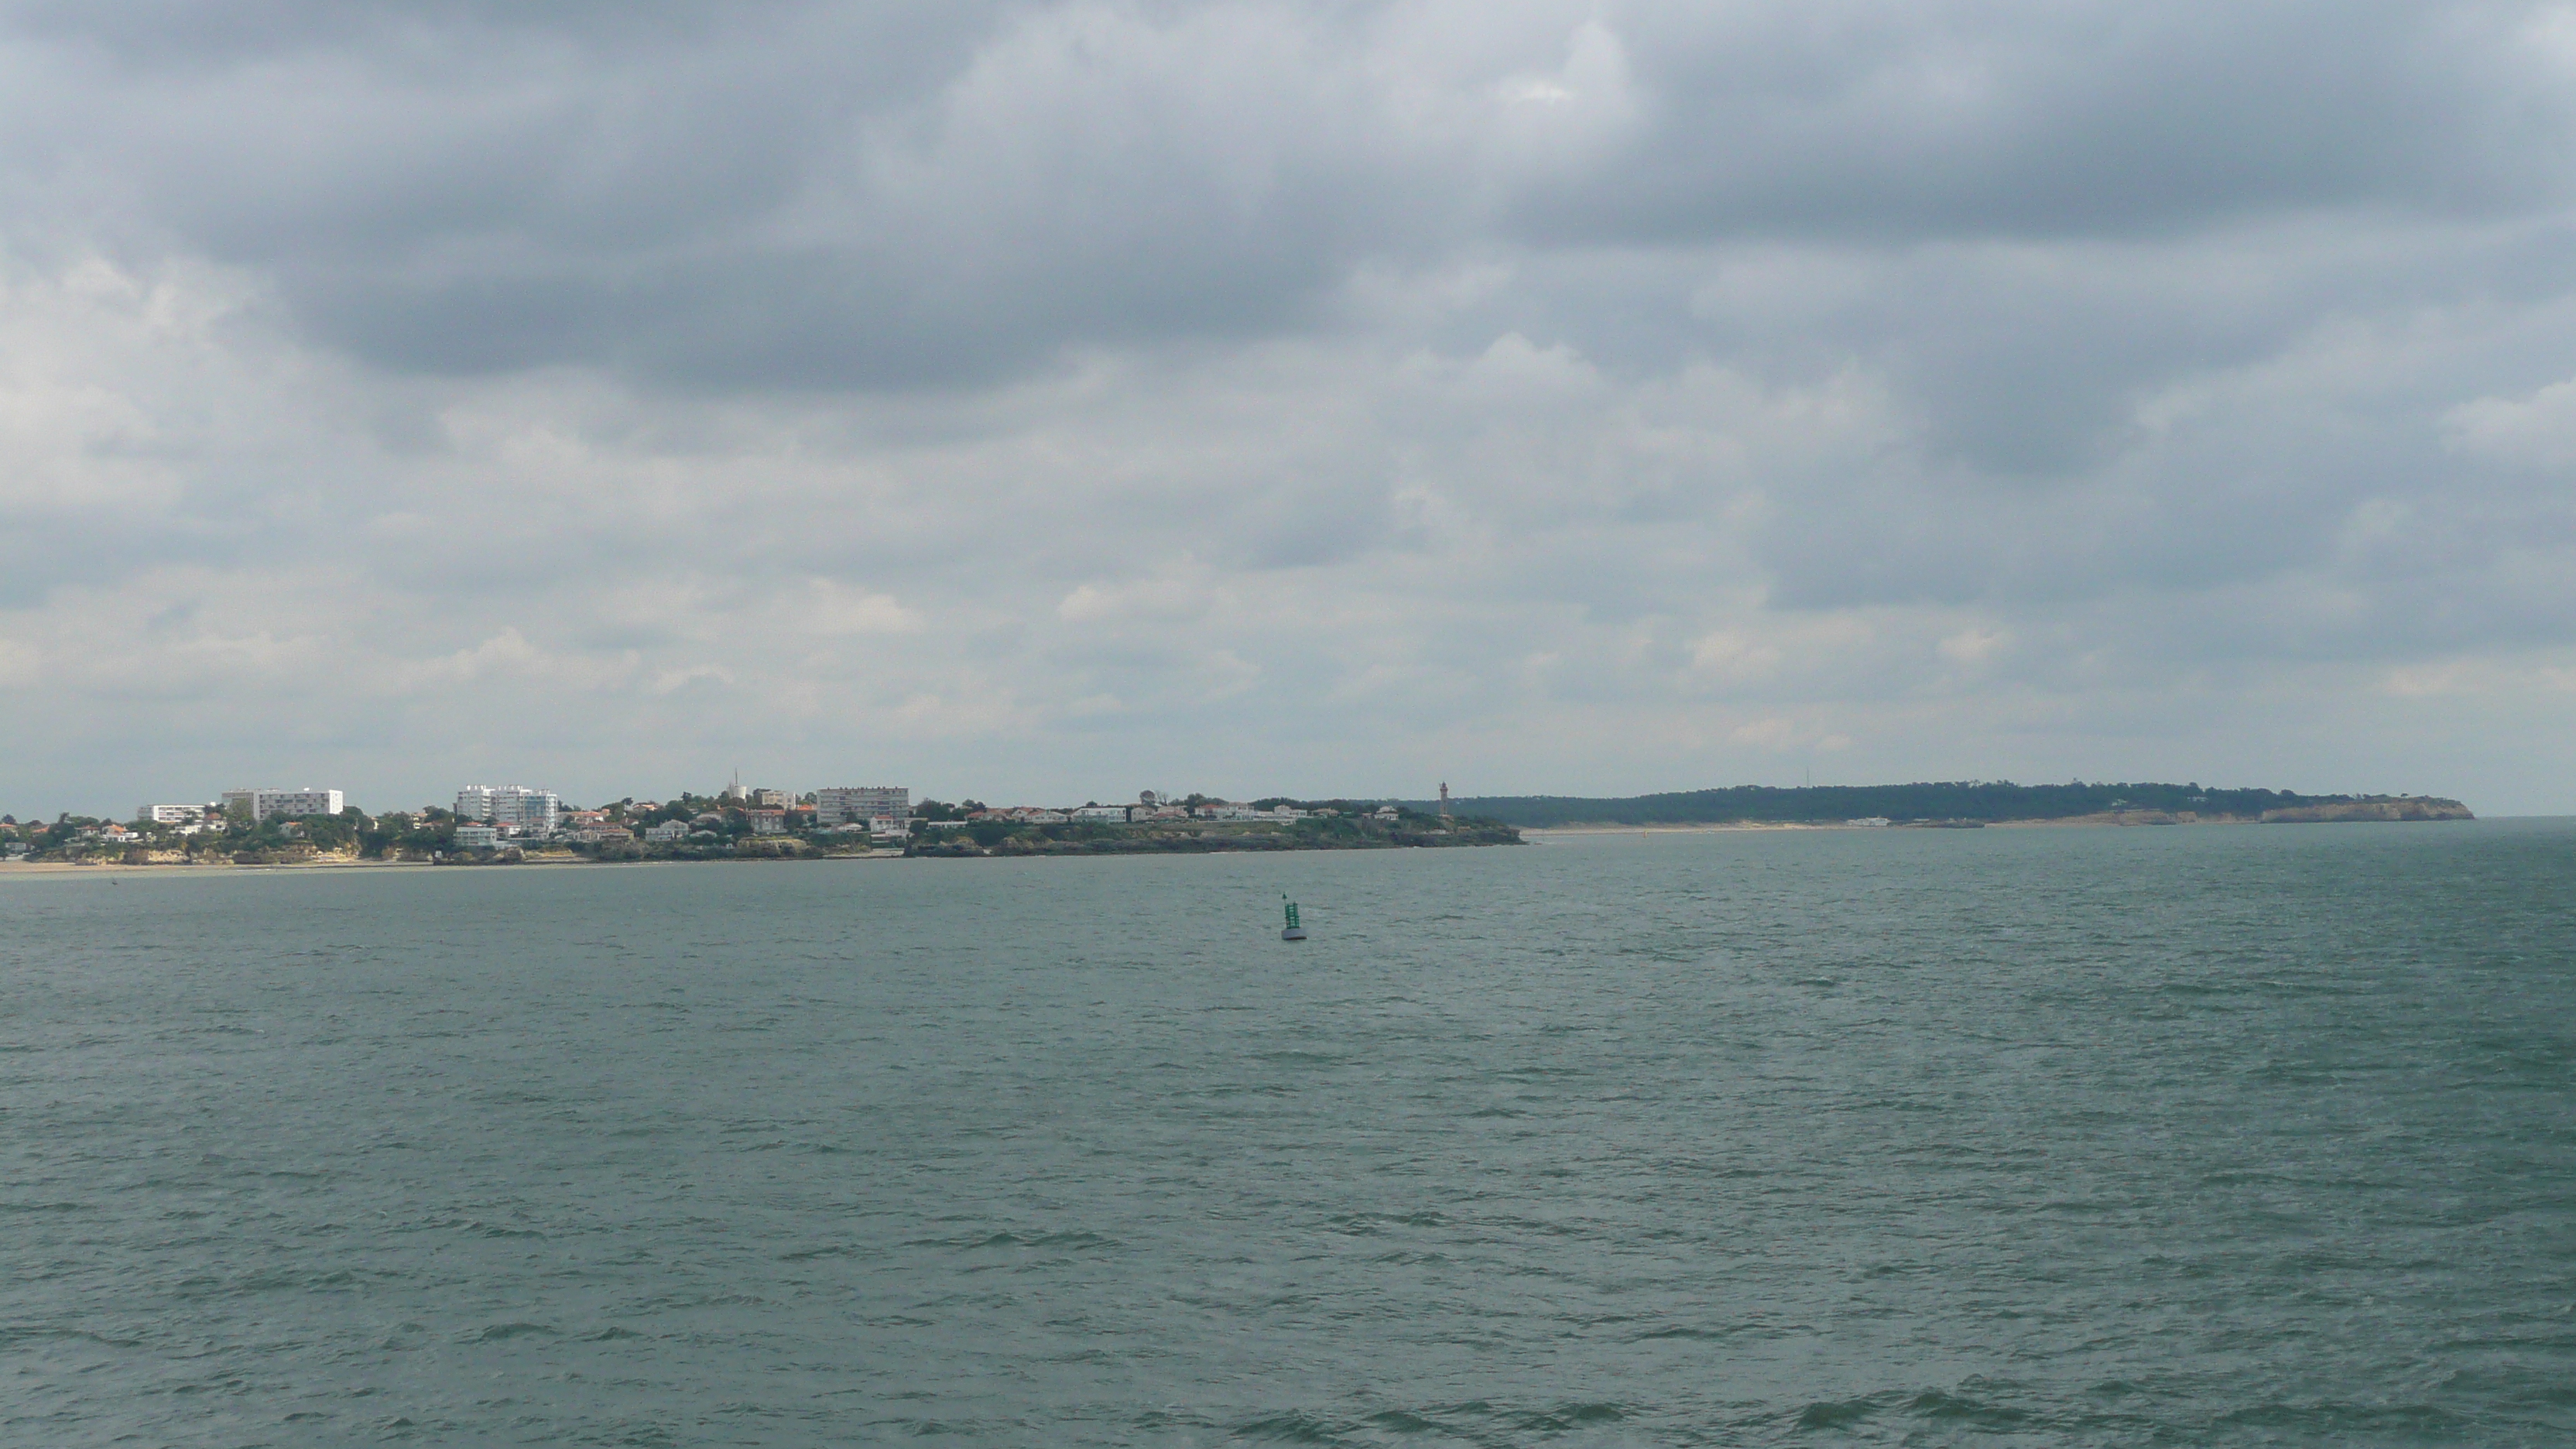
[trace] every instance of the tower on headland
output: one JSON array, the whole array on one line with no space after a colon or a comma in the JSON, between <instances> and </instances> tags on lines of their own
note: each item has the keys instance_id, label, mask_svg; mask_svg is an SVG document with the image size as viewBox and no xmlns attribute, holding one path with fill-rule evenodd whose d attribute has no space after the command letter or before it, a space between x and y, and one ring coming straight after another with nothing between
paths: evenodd
<instances>
[{"instance_id":1,"label":"tower on headland","mask_svg":"<svg viewBox=\"0 0 2576 1449\"><path fill-rule=\"evenodd\" d=\"M1439 802L1438 813L1444 819L1449 818L1451 813L1449 785L1444 781L1439 784Z\"/></svg>"}]
</instances>

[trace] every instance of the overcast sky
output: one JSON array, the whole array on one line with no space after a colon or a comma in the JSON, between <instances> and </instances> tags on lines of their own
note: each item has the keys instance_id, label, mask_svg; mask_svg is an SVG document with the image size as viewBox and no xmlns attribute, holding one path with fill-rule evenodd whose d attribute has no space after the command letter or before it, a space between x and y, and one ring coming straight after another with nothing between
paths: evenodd
<instances>
[{"instance_id":1,"label":"overcast sky","mask_svg":"<svg viewBox=\"0 0 2576 1449\"><path fill-rule=\"evenodd\" d=\"M2455 794L2490 814L2576 811L2576 6L2535 4L1424 0L1209 3L0 0L0 810L116 812L241 785L337 785L377 810L514 780L590 801L721 784L893 784L996 801L1122 799L1145 787L1229 794L1628 793L1723 784L2070 777Z\"/></svg>"}]
</instances>

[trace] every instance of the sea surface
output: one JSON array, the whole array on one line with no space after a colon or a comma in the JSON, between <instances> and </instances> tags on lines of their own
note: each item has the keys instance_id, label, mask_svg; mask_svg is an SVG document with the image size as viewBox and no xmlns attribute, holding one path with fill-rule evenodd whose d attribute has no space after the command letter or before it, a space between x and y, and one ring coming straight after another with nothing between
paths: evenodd
<instances>
[{"instance_id":1,"label":"sea surface","mask_svg":"<svg viewBox=\"0 0 2576 1449\"><path fill-rule=\"evenodd\" d=\"M1602 836L1505 849L1221 857L0 877L0 1441L10 1445L638 1444L1352 1445L2560 1445L2576 1442L2576 822ZM1300 899L1311 942L1277 940L1281 894Z\"/></svg>"}]
</instances>

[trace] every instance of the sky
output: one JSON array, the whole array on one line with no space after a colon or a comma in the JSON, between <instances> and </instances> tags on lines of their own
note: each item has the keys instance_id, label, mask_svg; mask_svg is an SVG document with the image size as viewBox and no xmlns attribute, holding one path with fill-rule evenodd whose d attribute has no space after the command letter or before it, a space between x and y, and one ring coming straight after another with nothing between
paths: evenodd
<instances>
[{"instance_id":1,"label":"sky","mask_svg":"<svg viewBox=\"0 0 2576 1449\"><path fill-rule=\"evenodd\" d=\"M905 784L941 799L1121 801L1143 788L1231 795L1621 794L1750 783L2081 778L2454 795L2490 815L2576 810L2576 5L2535 4L1434 0L1177 3L377 0L0 0L0 810L111 813L245 785L337 786L370 810L445 800L464 783L531 783L582 803L721 785Z\"/></svg>"}]
</instances>

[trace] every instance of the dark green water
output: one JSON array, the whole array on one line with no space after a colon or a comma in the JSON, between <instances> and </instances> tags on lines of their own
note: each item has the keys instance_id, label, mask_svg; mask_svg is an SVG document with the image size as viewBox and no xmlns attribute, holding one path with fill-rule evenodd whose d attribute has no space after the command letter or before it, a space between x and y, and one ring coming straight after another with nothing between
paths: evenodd
<instances>
[{"instance_id":1,"label":"dark green water","mask_svg":"<svg viewBox=\"0 0 2576 1449\"><path fill-rule=\"evenodd\" d=\"M2561 1444L2576 1430L2576 826L2503 824L1733 835L1392 854L0 880L0 1438L11 1444L822 1444L943 1435L989 1444ZM1279 892L1302 899L1311 943L1276 941Z\"/></svg>"}]
</instances>

